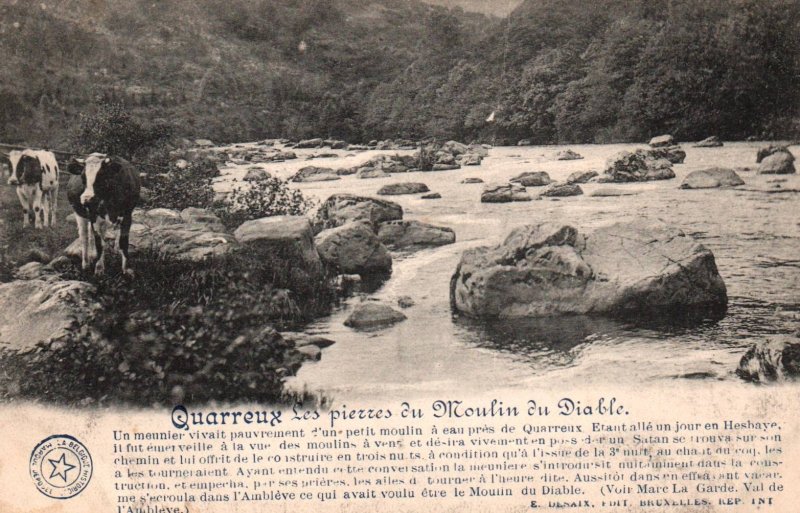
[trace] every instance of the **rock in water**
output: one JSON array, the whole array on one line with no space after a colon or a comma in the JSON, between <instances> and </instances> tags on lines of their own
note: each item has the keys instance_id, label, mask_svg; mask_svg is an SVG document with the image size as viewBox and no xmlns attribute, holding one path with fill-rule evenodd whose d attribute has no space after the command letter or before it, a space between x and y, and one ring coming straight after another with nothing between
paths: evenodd
<instances>
[{"instance_id":1,"label":"rock in water","mask_svg":"<svg viewBox=\"0 0 800 513\"><path fill-rule=\"evenodd\" d=\"M331 195L320 207L315 218L315 225L320 229L333 228L351 221L362 220L369 220L376 232L382 222L403 219L403 209L399 204L389 201L343 193Z\"/></svg>"},{"instance_id":2,"label":"rock in water","mask_svg":"<svg viewBox=\"0 0 800 513\"><path fill-rule=\"evenodd\" d=\"M670 163L675 164L683 163L686 157L686 153L678 146L672 146L668 147L662 147L649 150L649 153L652 158L659 159L667 159Z\"/></svg>"},{"instance_id":3,"label":"rock in water","mask_svg":"<svg viewBox=\"0 0 800 513\"><path fill-rule=\"evenodd\" d=\"M676 177L668 160L656 157L652 150L637 149L635 152L621 151L609 159L606 164L605 176L601 178L601 182L632 182L668 179Z\"/></svg>"},{"instance_id":4,"label":"rock in water","mask_svg":"<svg viewBox=\"0 0 800 513\"><path fill-rule=\"evenodd\" d=\"M304 271L310 275L320 274L322 266L320 258L314 243L310 222L305 216L273 216L244 222L235 230L234 235L237 241L243 246L253 249L259 254L263 254L265 259L273 258L277 256L285 260L301 264Z\"/></svg>"},{"instance_id":5,"label":"rock in water","mask_svg":"<svg viewBox=\"0 0 800 513\"><path fill-rule=\"evenodd\" d=\"M547 172L524 172L508 180L513 183L518 183L525 187L535 187L548 185L553 182Z\"/></svg>"},{"instance_id":6,"label":"rock in water","mask_svg":"<svg viewBox=\"0 0 800 513\"><path fill-rule=\"evenodd\" d=\"M290 181L299 183L338 180L342 178L333 169L313 166L307 166L302 168L294 175L290 179Z\"/></svg>"},{"instance_id":7,"label":"rock in water","mask_svg":"<svg viewBox=\"0 0 800 513\"><path fill-rule=\"evenodd\" d=\"M0 284L0 347L4 347L17 351L27 352L34 349L36 344L63 335L74 322L83 323L92 309L98 306L93 304L92 297L95 290L92 285L79 281L68 281L32 279Z\"/></svg>"},{"instance_id":8,"label":"rock in water","mask_svg":"<svg viewBox=\"0 0 800 513\"><path fill-rule=\"evenodd\" d=\"M556 160L574 160L583 159L583 157L579 154L570 149L559 151L556 155Z\"/></svg>"},{"instance_id":9,"label":"rock in water","mask_svg":"<svg viewBox=\"0 0 800 513\"><path fill-rule=\"evenodd\" d=\"M598 177L598 172L589 170L591 171L578 171L573 173L569 175L566 182L570 184L577 183L586 183L593 178Z\"/></svg>"},{"instance_id":10,"label":"rock in water","mask_svg":"<svg viewBox=\"0 0 800 513\"><path fill-rule=\"evenodd\" d=\"M396 195L413 194L429 192L428 186L423 183L411 182L406 182L404 183L386 184L378 190L377 195Z\"/></svg>"},{"instance_id":11,"label":"rock in water","mask_svg":"<svg viewBox=\"0 0 800 513\"><path fill-rule=\"evenodd\" d=\"M484 187L481 196L481 202L486 203L503 203L517 201L532 201L531 196L526 191L525 187L517 184L502 184L500 185L488 185Z\"/></svg>"},{"instance_id":12,"label":"rock in water","mask_svg":"<svg viewBox=\"0 0 800 513\"><path fill-rule=\"evenodd\" d=\"M717 136L711 136L695 144L694 147L698 148L715 147L720 147L724 145Z\"/></svg>"},{"instance_id":13,"label":"rock in water","mask_svg":"<svg viewBox=\"0 0 800 513\"><path fill-rule=\"evenodd\" d=\"M725 168L712 168L703 170L693 171L686 176L680 188L685 189L698 189L724 187L733 187L741 185L745 183L735 171Z\"/></svg>"},{"instance_id":14,"label":"rock in water","mask_svg":"<svg viewBox=\"0 0 800 513\"><path fill-rule=\"evenodd\" d=\"M361 275L384 274L390 273L392 268L392 258L388 251L375 234L370 221L357 221L320 232L315 238L316 247L323 262L341 274L357 274Z\"/></svg>"},{"instance_id":15,"label":"rock in water","mask_svg":"<svg viewBox=\"0 0 800 513\"><path fill-rule=\"evenodd\" d=\"M260 181L269 179L270 177L269 173L265 169L258 167L250 167L247 172L243 179L245 181Z\"/></svg>"},{"instance_id":16,"label":"rock in water","mask_svg":"<svg viewBox=\"0 0 800 513\"><path fill-rule=\"evenodd\" d=\"M461 181L462 184L474 184L485 183L483 182L485 181L480 178L474 177L469 177Z\"/></svg>"},{"instance_id":17,"label":"rock in water","mask_svg":"<svg viewBox=\"0 0 800 513\"><path fill-rule=\"evenodd\" d=\"M356 172L356 177L360 179L383 178L387 178L391 176L389 173L387 173L381 169L379 169L368 167L362 167Z\"/></svg>"},{"instance_id":18,"label":"rock in water","mask_svg":"<svg viewBox=\"0 0 800 513\"><path fill-rule=\"evenodd\" d=\"M380 225L378 233L378 237L382 243L392 248L398 249L416 246L439 246L455 243L455 234L453 230L449 228L436 226L416 221L390 221Z\"/></svg>"},{"instance_id":19,"label":"rock in water","mask_svg":"<svg viewBox=\"0 0 800 513\"><path fill-rule=\"evenodd\" d=\"M541 194L542 196L553 197L564 197L582 195L583 191L578 184L562 183L553 183L546 188Z\"/></svg>"},{"instance_id":20,"label":"rock in water","mask_svg":"<svg viewBox=\"0 0 800 513\"><path fill-rule=\"evenodd\" d=\"M672 136L667 134L668 135L663 135L654 137L650 140L649 145L654 148L674 146L674 140Z\"/></svg>"},{"instance_id":21,"label":"rock in water","mask_svg":"<svg viewBox=\"0 0 800 513\"><path fill-rule=\"evenodd\" d=\"M760 162L757 173L760 174L794 174L796 171L794 164L794 157L789 151L784 149L785 150L778 150L767 156Z\"/></svg>"},{"instance_id":22,"label":"rock in water","mask_svg":"<svg viewBox=\"0 0 800 513\"><path fill-rule=\"evenodd\" d=\"M314 139L302 140L295 145L295 148L303 149L304 148L318 148L323 147L324 143L323 139L319 138L312 138Z\"/></svg>"},{"instance_id":23,"label":"rock in water","mask_svg":"<svg viewBox=\"0 0 800 513\"><path fill-rule=\"evenodd\" d=\"M353 311L344 322L346 326L359 329L366 329L383 327L388 326L407 319L404 314L386 305L374 303L361 303L355 307Z\"/></svg>"},{"instance_id":24,"label":"rock in water","mask_svg":"<svg viewBox=\"0 0 800 513\"><path fill-rule=\"evenodd\" d=\"M544 224L524 226L513 230L502 244L492 248L484 247L465 251L451 281L450 291L452 308L470 317L490 318L536 317L567 314L601 314L619 317L637 317L643 313L667 316L678 313L717 313L727 305L726 287L717 270L713 254L681 231L662 222L639 219L631 222L618 223L583 234L573 227Z\"/></svg>"},{"instance_id":25,"label":"rock in water","mask_svg":"<svg viewBox=\"0 0 800 513\"><path fill-rule=\"evenodd\" d=\"M765 158L777 152L788 152L787 146L783 145L775 145L771 144L760 148L757 152L756 159L756 163L760 163Z\"/></svg>"},{"instance_id":26,"label":"rock in water","mask_svg":"<svg viewBox=\"0 0 800 513\"><path fill-rule=\"evenodd\" d=\"M749 349L741 359L736 374L748 381L759 382L782 381L788 378L795 378L800 376L800 339L786 336L782 336L771 340L760 342Z\"/></svg>"},{"instance_id":27,"label":"rock in water","mask_svg":"<svg viewBox=\"0 0 800 513\"><path fill-rule=\"evenodd\" d=\"M424 199L441 199L442 197L440 193L427 193L429 194L424 194L419 198Z\"/></svg>"}]
</instances>

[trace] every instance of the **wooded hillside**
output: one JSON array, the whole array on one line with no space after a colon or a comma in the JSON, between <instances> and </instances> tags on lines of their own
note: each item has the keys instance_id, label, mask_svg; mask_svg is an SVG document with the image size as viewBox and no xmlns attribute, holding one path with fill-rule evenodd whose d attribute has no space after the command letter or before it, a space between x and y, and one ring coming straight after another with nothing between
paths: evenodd
<instances>
[{"instance_id":1,"label":"wooded hillside","mask_svg":"<svg viewBox=\"0 0 800 513\"><path fill-rule=\"evenodd\" d=\"M229 141L276 137L334 137L356 142L373 139L437 137L514 143L524 137L536 142L601 142L642 139L666 131L681 139L695 139L714 134L727 139L798 137L800 127L800 4L792 0L743 0L698 2L691 0L526 0L506 20L403 0L48 0L5 4L0 10L0 139L52 145L68 144L82 112L92 112L99 99L123 102L142 120L165 122L179 135ZM494 122L485 121L495 111Z\"/></svg>"}]
</instances>

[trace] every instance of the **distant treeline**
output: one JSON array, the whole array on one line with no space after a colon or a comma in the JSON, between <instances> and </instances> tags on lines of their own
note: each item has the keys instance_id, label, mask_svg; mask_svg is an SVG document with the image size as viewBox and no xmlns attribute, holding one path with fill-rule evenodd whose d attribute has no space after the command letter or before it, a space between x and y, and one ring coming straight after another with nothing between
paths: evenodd
<instances>
[{"instance_id":1,"label":"distant treeline","mask_svg":"<svg viewBox=\"0 0 800 513\"><path fill-rule=\"evenodd\" d=\"M123 102L139 120L171 126L173 134L230 141L275 137L332 137L358 142L373 139L431 137L509 143L528 138L535 143L636 141L666 131L685 141L716 134L724 139L759 138L797 138L800 132L800 1L784 0L526 0L506 20L404 0L160 0L51 0L0 5L0 140L53 145L70 144L82 113L91 113L99 103Z\"/></svg>"}]
</instances>

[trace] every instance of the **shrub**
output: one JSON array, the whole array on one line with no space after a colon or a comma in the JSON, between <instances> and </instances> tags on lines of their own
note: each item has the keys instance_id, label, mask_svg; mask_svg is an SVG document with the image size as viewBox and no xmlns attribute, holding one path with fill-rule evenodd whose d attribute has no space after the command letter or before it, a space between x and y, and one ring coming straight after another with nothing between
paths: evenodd
<instances>
[{"instance_id":1,"label":"shrub","mask_svg":"<svg viewBox=\"0 0 800 513\"><path fill-rule=\"evenodd\" d=\"M316 205L313 201L304 197L301 191L289 188L288 183L273 176L265 179L251 182L243 186L235 186L224 202L217 204L215 208L217 214L225 225L231 227L237 226L248 220L277 215L303 215Z\"/></svg>"},{"instance_id":2,"label":"shrub","mask_svg":"<svg viewBox=\"0 0 800 513\"><path fill-rule=\"evenodd\" d=\"M81 114L77 132L73 137L73 143L79 152L86 153L98 152L116 155L130 160L137 151L149 145L159 144L169 138L172 133L172 127L164 121L143 124L134 119L123 104L99 100L97 111L93 114Z\"/></svg>"},{"instance_id":3,"label":"shrub","mask_svg":"<svg viewBox=\"0 0 800 513\"><path fill-rule=\"evenodd\" d=\"M212 185L212 179L219 175L219 170L213 162L202 160L191 164L184 169L171 168L167 173L155 174L148 173L143 177L142 186L147 189L148 193L141 203L143 208L169 208L179 210L189 207L211 208L214 201L214 193Z\"/></svg>"},{"instance_id":4,"label":"shrub","mask_svg":"<svg viewBox=\"0 0 800 513\"><path fill-rule=\"evenodd\" d=\"M309 278L307 274L292 272L294 264L277 255L252 267L254 255L238 254L202 264L168 260L153 252L136 258L137 278L130 282L117 273L95 280L100 306L87 323L74 325L65 337L39 346L34 353L1 355L0 361L14 379L0 376L0 384L6 397L20 396L71 404L122 402L143 405L204 402L208 400L277 402L295 400L284 392L283 380L297 370L301 361L300 355L278 334L272 325L292 327L330 309L334 297L332 282L324 276ZM284 308L287 299L295 306L291 309Z\"/></svg>"}]
</instances>

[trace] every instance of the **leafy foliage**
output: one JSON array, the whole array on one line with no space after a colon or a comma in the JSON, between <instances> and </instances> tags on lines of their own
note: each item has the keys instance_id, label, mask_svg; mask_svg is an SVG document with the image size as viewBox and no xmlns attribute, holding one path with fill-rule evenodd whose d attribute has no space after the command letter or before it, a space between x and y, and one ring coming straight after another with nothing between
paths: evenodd
<instances>
[{"instance_id":1,"label":"leafy foliage","mask_svg":"<svg viewBox=\"0 0 800 513\"><path fill-rule=\"evenodd\" d=\"M231 227L237 226L249 220L278 215L301 215L309 211L316 204L311 200L305 198L301 191L289 188L285 181L273 177L269 177L261 180L252 181L242 185L235 185L231 192L225 200L215 205L215 211L225 225Z\"/></svg>"},{"instance_id":2,"label":"leafy foliage","mask_svg":"<svg viewBox=\"0 0 800 513\"><path fill-rule=\"evenodd\" d=\"M73 143L79 152L86 153L99 152L118 156L130 160L136 151L170 137L171 129L166 123L157 123L144 125L135 120L127 107L120 103L104 101L100 100L96 114L80 114L79 127Z\"/></svg>"},{"instance_id":3,"label":"leafy foliage","mask_svg":"<svg viewBox=\"0 0 800 513\"><path fill-rule=\"evenodd\" d=\"M30 397L74 404L121 402L143 405L204 402L210 400L275 402L286 400L282 381L297 370L302 360L271 326L295 326L329 310L334 297L331 281L327 276L309 276L282 254L258 259L259 265L253 266L253 255L238 254L203 265L166 260L154 252L135 259L137 278L131 282L117 273L95 280L100 304L89 322L74 326L65 337L39 346L35 352L22 355L7 352L0 357L4 368L12 370L12 387L4 386L7 397Z\"/></svg>"},{"instance_id":4,"label":"leafy foliage","mask_svg":"<svg viewBox=\"0 0 800 513\"><path fill-rule=\"evenodd\" d=\"M142 186L148 190L142 202L143 208L167 208L179 210L189 207L210 208L214 202L214 191L212 187L212 181L214 177L219 176L219 170L215 163L207 160L200 160L189 164L185 169L171 167L167 173L147 174L142 178Z\"/></svg>"}]
</instances>

